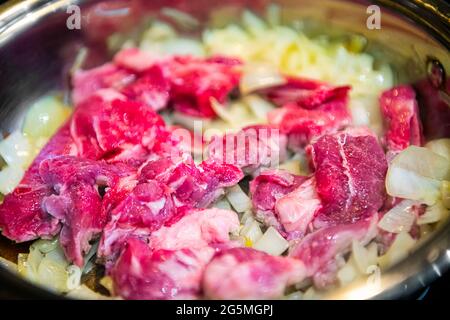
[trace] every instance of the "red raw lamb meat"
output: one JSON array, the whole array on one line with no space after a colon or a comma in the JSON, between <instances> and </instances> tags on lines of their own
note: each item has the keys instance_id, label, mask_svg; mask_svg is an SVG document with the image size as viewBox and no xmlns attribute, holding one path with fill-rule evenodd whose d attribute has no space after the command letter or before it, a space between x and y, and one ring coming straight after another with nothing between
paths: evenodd
<instances>
[{"instance_id":1,"label":"red raw lamb meat","mask_svg":"<svg viewBox=\"0 0 450 320\"><path fill-rule=\"evenodd\" d=\"M211 106L211 98L223 103L229 94L239 85L240 75L239 67L241 64L240 60L223 57L215 57L204 59L180 56L175 58L167 64L167 71L171 84L171 102L176 110L192 116L207 118L212 118L217 115Z\"/></svg>"},{"instance_id":2,"label":"red raw lamb meat","mask_svg":"<svg viewBox=\"0 0 450 320\"><path fill-rule=\"evenodd\" d=\"M257 218L265 223L266 225L275 227L279 231L286 236L286 233L275 212L275 207L277 200L290 193L305 181L305 177L293 175L286 171L280 170L266 170L250 182L250 191L252 202Z\"/></svg>"},{"instance_id":3,"label":"red raw lamb meat","mask_svg":"<svg viewBox=\"0 0 450 320\"><path fill-rule=\"evenodd\" d=\"M99 188L106 188L106 192L120 182L120 178L127 176L131 170L125 166L112 166L100 161L86 160L75 157L62 156L47 159L41 162L39 170L43 182L53 190L53 194L47 196L41 201L43 210L61 222L63 226L60 235L60 242L69 261L73 262L80 267L84 265L83 256L91 249L90 241L99 236L107 220L106 212L102 210L102 196Z\"/></svg>"},{"instance_id":4,"label":"red raw lamb meat","mask_svg":"<svg viewBox=\"0 0 450 320\"><path fill-rule=\"evenodd\" d=\"M192 250L188 248L177 250L169 250L159 249L153 250L144 242L138 239L129 238L117 262L109 272L114 282L114 292L122 297L126 299L144 300L155 299L161 300L178 299L192 299L199 298L201 291L201 281L205 266L214 254L214 249L210 247L206 247L201 250Z\"/></svg>"},{"instance_id":5,"label":"red raw lamb meat","mask_svg":"<svg viewBox=\"0 0 450 320\"><path fill-rule=\"evenodd\" d=\"M353 136L346 133L332 135L325 135L312 145L312 156L315 169L315 177L317 184L317 190L323 206L314 222L314 227L319 228L324 226L355 222L378 211L383 205L385 198L385 177L387 170L387 163L385 155L377 140L372 136Z\"/></svg>"},{"instance_id":6,"label":"red raw lamb meat","mask_svg":"<svg viewBox=\"0 0 450 320\"><path fill-rule=\"evenodd\" d=\"M164 124L162 118L149 108L140 103L118 99L114 99L109 101L95 94L79 105L72 118L71 127L72 135L81 154L88 158L105 159L119 157L122 152L128 153L131 149L141 157L145 158L145 152L141 147L151 148L159 133L163 130Z\"/></svg>"},{"instance_id":7,"label":"red raw lamb meat","mask_svg":"<svg viewBox=\"0 0 450 320\"><path fill-rule=\"evenodd\" d=\"M336 274L339 268L339 264L336 259L342 256L351 250L352 242L355 240L364 245L368 244L377 234L378 214L375 212L370 216L355 223L326 227L309 234L290 249L289 256L298 259L304 263L305 271L307 277L313 277L314 282L317 287L322 288L326 287L334 282Z\"/></svg>"},{"instance_id":8,"label":"red raw lamb meat","mask_svg":"<svg viewBox=\"0 0 450 320\"><path fill-rule=\"evenodd\" d=\"M411 145L422 146L424 139L422 133L422 127L419 116L419 112L414 89L409 86L399 86L383 92L380 98L380 102L381 110L386 122L387 130L385 137L387 149L394 154L399 152Z\"/></svg>"},{"instance_id":9,"label":"red raw lamb meat","mask_svg":"<svg viewBox=\"0 0 450 320\"><path fill-rule=\"evenodd\" d=\"M56 133L42 150L26 172L24 177L17 188L10 194L6 195L4 200L0 207L0 225L3 235L18 242L22 242L32 240L40 237L45 238L50 238L58 233L60 229L60 225L58 220L43 210L41 206L43 198L52 194L51 187L45 184L39 173L39 167L42 161L47 158L62 155L77 155L77 149L70 135L69 125L67 123Z\"/></svg>"},{"instance_id":10,"label":"red raw lamb meat","mask_svg":"<svg viewBox=\"0 0 450 320\"><path fill-rule=\"evenodd\" d=\"M280 86L268 89L264 91L268 98L281 107L269 113L268 118L270 124L278 126L282 132L289 136L289 146L295 149L304 147L312 140L319 137L324 134L335 132L351 123L351 117L347 108L349 87L334 87L312 80L293 78L288 78L287 84Z\"/></svg>"},{"instance_id":11,"label":"red raw lamb meat","mask_svg":"<svg viewBox=\"0 0 450 320\"><path fill-rule=\"evenodd\" d=\"M234 248L219 252L207 266L204 272L203 287L206 297L214 299L276 299L281 297L288 286L301 282L305 277L306 273L302 262L288 257L282 257L272 256L263 252L248 248Z\"/></svg>"},{"instance_id":12,"label":"red raw lamb meat","mask_svg":"<svg viewBox=\"0 0 450 320\"><path fill-rule=\"evenodd\" d=\"M135 79L135 75L131 72L119 67L112 63L108 63L99 67L88 70L80 70L75 73L72 79L73 90L72 95L72 99L75 106L77 106L96 93L99 89L112 89L119 90L128 84L133 82Z\"/></svg>"},{"instance_id":13,"label":"red raw lamb meat","mask_svg":"<svg viewBox=\"0 0 450 320\"><path fill-rule=\"evenodd\" d=\"M227 134L221 137L214 137L208 147L209 157L222 163L232 164L238 166L246 172L251 173L262 167L273 167L286 160L287 146L287 137L279 131L276 127L264 125L257 125L247 127L235 134Z\"/></svg>"}]
</instances>

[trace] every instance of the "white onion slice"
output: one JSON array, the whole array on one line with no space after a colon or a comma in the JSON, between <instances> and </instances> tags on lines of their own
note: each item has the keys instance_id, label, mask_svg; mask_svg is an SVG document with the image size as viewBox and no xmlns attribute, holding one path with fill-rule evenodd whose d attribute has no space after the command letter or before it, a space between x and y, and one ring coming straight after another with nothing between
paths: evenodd
<instances>
[{"instance_id":1,"label":"white onion slice","mask_svg":"<svg viewBox=\"0 0 450 320\"><path fill-rule=\"evenodd\" d=\"M430 205L434 204L440 196L440 191L441 183L440 181L422 176L414 172L395 166L390 166L386 178L386 189L388 194L394 197L404 198L405 199L416 200L424 203Z\"/></svg>"},{"instance_id":2,"label":"white onion slice","mask_svg":"<svg viewBox=\"0 0 450 320\"><path fill-rule=\"evenodd\" d=\"M253 248L267 253L273 255L278 256L285 252L289 245L288 241L285 240L277 230L272 227L269 227L262 237L254 244Z\"/></svg>"},{"instance_id":3,"label":"white onion slice","mask_svg":"<svg viewBox=\"0 0 450 320\"><path fill-rule=\"evenodd\" d=\"M24 136L21 132L16 131L11 134L5 139L0 142L0 155L5 161L8 165L15 166L19 166L23 168L27 167L31 161L32 150L32 146L28 138Z\"/></svg>"},{"instance_id":4,"label":"white onion slice","mask_svg":"<svg viewBox=\"0 0 450 320\"><path fill-rule=\"evenodd\" d=\"M232 210L230 203L225 199L221 199L212 205L214 206L212 207L216 208L228 210Z\"/></svg>"},{"instance_id":5,"label":"white onion slice","mask_svg":"<svg viewBox=\"0 0 450 320\"><path fill-rule=\"evenodd\" d=\"M415 201L409 200L404 200L387 212L378 223L378 227L388 232L395 233L399 233L404 231L409 232L416 218L416 216L412 210L412 206L420 204Z\"/></svg>"},{"instance_id":6,"label":"white onion slice","mask_svg":"<svg viewBox=\"0 0 450 320\"><path fill-rule=\"evenodd\" d=\"M19 184L23 177L25 172L22 168L14 166L7 166L0 171L0 193L4 195L6 195L12 192Z\"/></svg>"},{"instance_id":7,"label":"white onion slice","mask_svg":"<svg viewBox=\"0 0 450 320\"><path fill-rule=\"evenodd\" d=\"M249 246L253 246L253 244L257 242L263 235L259 223L255 220L254 220L249 223L245 223L247 224L241 229L240 235L244 237L247 245L250 241Z\"/></svg>"},{"instance_id":8,"label":"white onion slice","mask_svg":"<svg viewBox=\"0 0 450 320\"><path fill-rule=\"evenodd\" d=\"M450 139L448 138L443 138L445 139L440 139L429 141L425 146L425 148L429 149L435 153L438 154L447 159L450 160Z\"/></svg>"},{"instance_id":9,"label":"white onion slice","mask_svg":"<svg viewBox=\"0 0 450 320\"><path fill-rule=\"evenodd\" d=\"M442 201L438 201L434 205L427 208L425 213L418 218L417 223L419 225L429 224L438 222L448 217L449 215L449 210L443 205Z\"/></svg>"},{"instance_id":10,"label":"white onion slice","mask_svg":"<svg viewBox=\"0 0 450 320\"><path fill-rule=\"evenodd\" d=\"M285 83L286 79L280 74L278 70L270 66L266 65L247 65L244 69L240 84L240 89L242 94L247 94L256 90L267 88L269 87L281 85Z\"/></svg>"},{"instance_id":11,"label":"white onion slice","mask_svg":"<svg viewBox=\"0 0 450 320\"><path fill-rule=\"evenodd\" d=\"M401 168L415 173L421 176L437 180L441 180L450 179L450 161L444 157L426 148L414 146L410 146L397 155L393 160L390 166Z\"/></svg>"},{"instance_id":12,"label":"white onion slice","mask_svg":"<svg viewBox=\"0 0 450 320\"><path fill-rule=\"evenodd\" d=\"M250 209L251 207L251 201L249 197L243 192L239 185L235 185L227 190L227 192L226 197L228 201L234 209L235 210L240 213L244 212Z\"/></svg>"},{"instance_id":13,"label":"white onion slice","mask_svg":"<svg viewBox=\"0 0 450 320\"><path fill-rule=\"evenodd\" d=\"M267 114L271 111L275 109L275 106L271 103L264 99L256 95L249 95L243 98L244 103L248 106L254 115L259 119L261 119L266 120L267 116Z\"/></svg>"},{"instance_id":14,"label":"white onion slice","mask_svg":"<svg viewBox=\"0 0 450 320\"><path fill-rule=\"evenodd\" d=\"M378 264L383 268L387 268L395 264L403 259L408 256L409 252L412 250L416 243L416 241L406 232L400 232L396 237L396 238L386 253L382 256L378 258Z\"/></svg>"}]
</instances>

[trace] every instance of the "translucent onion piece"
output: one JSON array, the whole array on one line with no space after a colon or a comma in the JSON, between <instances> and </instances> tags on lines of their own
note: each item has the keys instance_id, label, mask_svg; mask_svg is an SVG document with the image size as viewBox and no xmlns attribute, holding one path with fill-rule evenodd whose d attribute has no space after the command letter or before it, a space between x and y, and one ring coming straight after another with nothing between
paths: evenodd
<instances>
[{"instance_id":1,"label":"translucent onion piece","mask_svg":"<svg viewBox=\"0 0 450 320\"><path fill-rule=\"evenodd\" d=\"M443 205L448 209L450 209L450 181L443 181L441 185L441 196Z\"/></svg>"},{"instance_id":2,"label":"translucent onion piece","mask_svg":"<svg viewBox=\"0 0 450 320\"><path fill-rule=\"evenodd\" d=\"M235 185L227 190L227 192L226 197L228 201L234 209L235 210L240 213L244 212L250 209L251 207L251 201L249 197L243 192L239 185Z\"/></svg>"},{"instance_id":3,"label":"translucent onion piece","mask_svg":"<svg viewBox=\"0 0 450 320\"><path fill-rule=\"evenodd\" d=\"M254 244L253 248L258 250L263 251L272 255L278 256L282 254L289 247L289 243L281 236L277 230L272 227L269 227L262 237Z\"/></svg>"},{"instance_id":4,"label":"translucent onion piece","mask_svg":"<svg viewBox=\"0 0 450 320\"><path fill-rule=\"evenodd\" d=\"M421 176L437 180L450 179L450 161L444 157L426 148L414 146L410 146L397 155L392 162L391 166L405 169L406 170L411 171Z\"/></svg>"},{"instance_id":5,"label":"translucent onion piece","mask_svg":"<svg viewBox=\"0 0 450 320\"><path fill-rule=\"evenodd\" d=\"M443 205L442 201L438 201L434 205L427 208L425 213L418 218L417 223L419 225L435 223L447 218L449 215L449 210Z\"/></svg>"},{"instance_id":6,"label":"translucent onion piece","mask_svg":"<svg viewBox=\"0 0 450 320\"><path fill-rule=\"evenodd\" d=\"M33 153L32 150L32 146L28 138L24 136L21 132L16 131L11 134L4 140L0 141L0 155L8 165L22 167L24 170L32 161L31 157Z\"/></svg>"},{"instance_id":7,"label":"translucent onion piece","mask_svg":"<svg viewBox=\"0 0 450 320\"><path fill-rule=\"evenodd\" d=\"M429 141L425 146L425 148L429 149L437 154L438 154L447 159L450 160L450 139L448 138L442 138L444 139L440 139Z\"/></svg>"},{"instance_id":8,"label":"translucent onion piece","mask_svg":"<svg viewBox=\"0 0 450 320\"><path fill-rule=\"evenodd\" d=\"M0 171L0 193L4 195L11 193L19 184L23 177L25 172L21 167L11 166L7 166Z\"/></svg>"},{"instance_id":9,"label":"translucent onion piece","mask_svg":"<svg viewBox=\"0 0 450 320\"><path fill-rule=\"evenodd\" d=\"M196 18L189 14L185 12L176 9L165 7L161 10L161 14L172 19L182 28L187 29L189 30L194 29L199 26L199 22Z\"/></svg>"},{"instance_id":10,"label":"translucent onion piece","mask_svg":"<svg viewBox=\"0 0 450 320\"><path fill-rule=\"evenodd\" d=\"M382 256L378 258L378 263L380 267L384 269L394 265L408 256L410 252L416 244L416 240L411 237L408 232L400 232L396 237L396 238L386 253Z\"/></svg>"},{"instance_id":11,"label":"translucent onion piece","mask_svg":"<svg viewBox=\"0 0 450 320\"><path fill-rule=\"evenodd\" d=\"M284 77L283 77L277 69L267 65L259 64L261 65L248 65L244 68L244 72L241 79L240 85L240 89L243 94L247 94L256 90L262 89L274 86L283 85L286 81Z\"/></svg>"},{"instance_id":12,"label":"translucent onion piece","mask_svg":"<svg viewBox=\"0 0 450 320\"><path fill-rule=\"evenodd\" d=\"M392 233L409 232L416 219L416 216L412 210L412 206L420 204L415 201L409 200L404 200L397 205L386 213L378 223L378 227L384 230Z\"/></svg>"},{"instance_id":13,"label":"translucent onion piece","mask_svg":"<svg viewBox=\"0 0 450 320\"><path fill-rule=\"evenodd\" d=\"M246 223L240 232L240 235L244 237L246 242L245 243L247 246L252 247L254 243L256 243L263 235L259 223L255 220L251 221L249 222L251 223Z\"/></svg>"},{"instance_id":14,"label":"translucent onion piece","mask_svg":"<svg viewBox=\"0 0 450 320\"><path fill-rule=\"evenodd\" d=\"M230 210L232 209L230 203L225 199L221 199L212 205L214 206L212 207L216 208L228 210Z\"/></svg>"},{"instance_id":15,"label":"translucent onion piece","mask_svg":"<svg viewBox=\"0 0 450 320\"><path fill-rule=\"evenodd\" d=\"M395 166L390 166L386 178L386 189L388 194L394 197L396 197L420 201L426 204L431 205L435 203L440 196L441 181L440 181L422 176L414 172Z\"/></svg>"},{"instance_id":16,"label":"translucent onion piece","mask_svg":"<svg viewBox=\"0 0 450 320\"><path fill-rule=\"evenodd\" d=\"M246 104L257 118L266 121L267 116L268 112L269 112L275 109L275 106L266 100L256 95L248 95L243 98L244 103Z\"/></svg>"},{"instance_id":17,"label":"translucent onion piece","mask_svg":"<svg viewBox=\"0 0 450 320\"><path fill-rule=\"evenodd\" d=\"M31 137L51 137L63 123L67 120L71 113L71 108L70 108L63 104L61 100L54 96L45 96L34 103L27 113L23 128L23 133Z\"/></svg>"},{"instance_id":18,"label":"translucent onion piece","mask_svg":"<svg viewBox=\"0 0 450 320\"><path fill-rule=\"evenodd\" d=\"M357 268L352 261L348 261L338 272L337 274L337 278L342 287L354 281L358 276L358 272Z\"/></svg>"}]
</instances>

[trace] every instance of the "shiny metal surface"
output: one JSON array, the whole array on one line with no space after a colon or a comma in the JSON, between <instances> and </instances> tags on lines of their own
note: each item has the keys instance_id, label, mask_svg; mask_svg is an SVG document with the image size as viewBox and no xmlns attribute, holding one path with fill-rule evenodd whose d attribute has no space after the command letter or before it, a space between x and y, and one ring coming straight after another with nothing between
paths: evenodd
<instances>
[{"instance_id":1,"label":"shiny metal surface","mask_svg":"<svg viewBox=\"0 0 450 320\"><path fill-rule=\"evenodd\" d=\"M62 0L50 1L26 0L0 13L0 130L10 132L18 127L28 106L34 100L50 91L68 88L67 73L75 58L77 51L84 45L92 50L87 64L93 66L109 58L103 46L106 33L92 32L96 26L93 21L98 18L95 14L105 17L108 13L97 6L101 1L78 1ZM443 73L450 70L449 6L446 1L394 0L365 1L361 0L346 1L332 0L284 0L274 1L264 0L248 1L227 1L236 8L237 12L244 7L251 7L257 11L267 4L274 2L281 5L283 23L297 20L316 21L330 33L336 33L346 30L364 35L369 39L368 50L373 52L376 57L388 60L401 72L398 78L400 82L414 82L428 78L430 57L440 63ZM450 225L448 224L423 242L408 258L383 274L380 286L370 289L357 283L350 289L334 292L328 297L339 299L388 299L404 297L428 285L450 268ZM157 15L160 8L167 6L187 10L201 21L200 28L208 23L209 13L222 7L207 0L157 0L148 2L144 12L139 15ZM34 296L53 297L49 293L32 286L4 270L0 270L0 282ZM133 11L134 0L107 1L115 4L115 19L123 19L125 28L138 24L128 14ZM366 9L371 3L382 6L382 30L369 30L366 26L367 14ZM83 16L81 30L69 30L66 26L66 20L69 15L66 11L67 6L74 3L79 4ZM445 86L441 83L440 88L445 97ZM309 31L314 32L316 24L312 23Z\"/></svg>"}]
</instances>

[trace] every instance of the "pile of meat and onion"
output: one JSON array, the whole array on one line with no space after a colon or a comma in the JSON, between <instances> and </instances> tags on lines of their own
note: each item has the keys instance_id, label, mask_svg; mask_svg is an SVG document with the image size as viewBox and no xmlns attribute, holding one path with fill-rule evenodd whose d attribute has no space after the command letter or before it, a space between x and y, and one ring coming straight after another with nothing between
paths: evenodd
<instances>
[{"instance_id":1,"label":"pile of meat and onion","mask_svg":"<svg viewBox=\"0 0 450 320\"><path fill-rule=\"evenodd\" d=\"M0 173L0 228L3 236L17 242L32 242L27 253L20 253L16 262L0 258L0 262L33 282L74 297L140 299L239 299L318 298L325 292L382 271L407 256L418 242L445 222L450 208L450 138L424 142L414 87L396 83L390 65L379 63L357 46L309 38L292 27L267 22L245 11L242 24L207 30L200 39L184 37L168 24L156 20L139 40L125 42L112 61L92 69L74 71L72 78L72 108L67 107L55 96L47 96L35 103L26 116L22 130L11 133L0 142L2 165Z\"/></svg>"}]
</instances>

